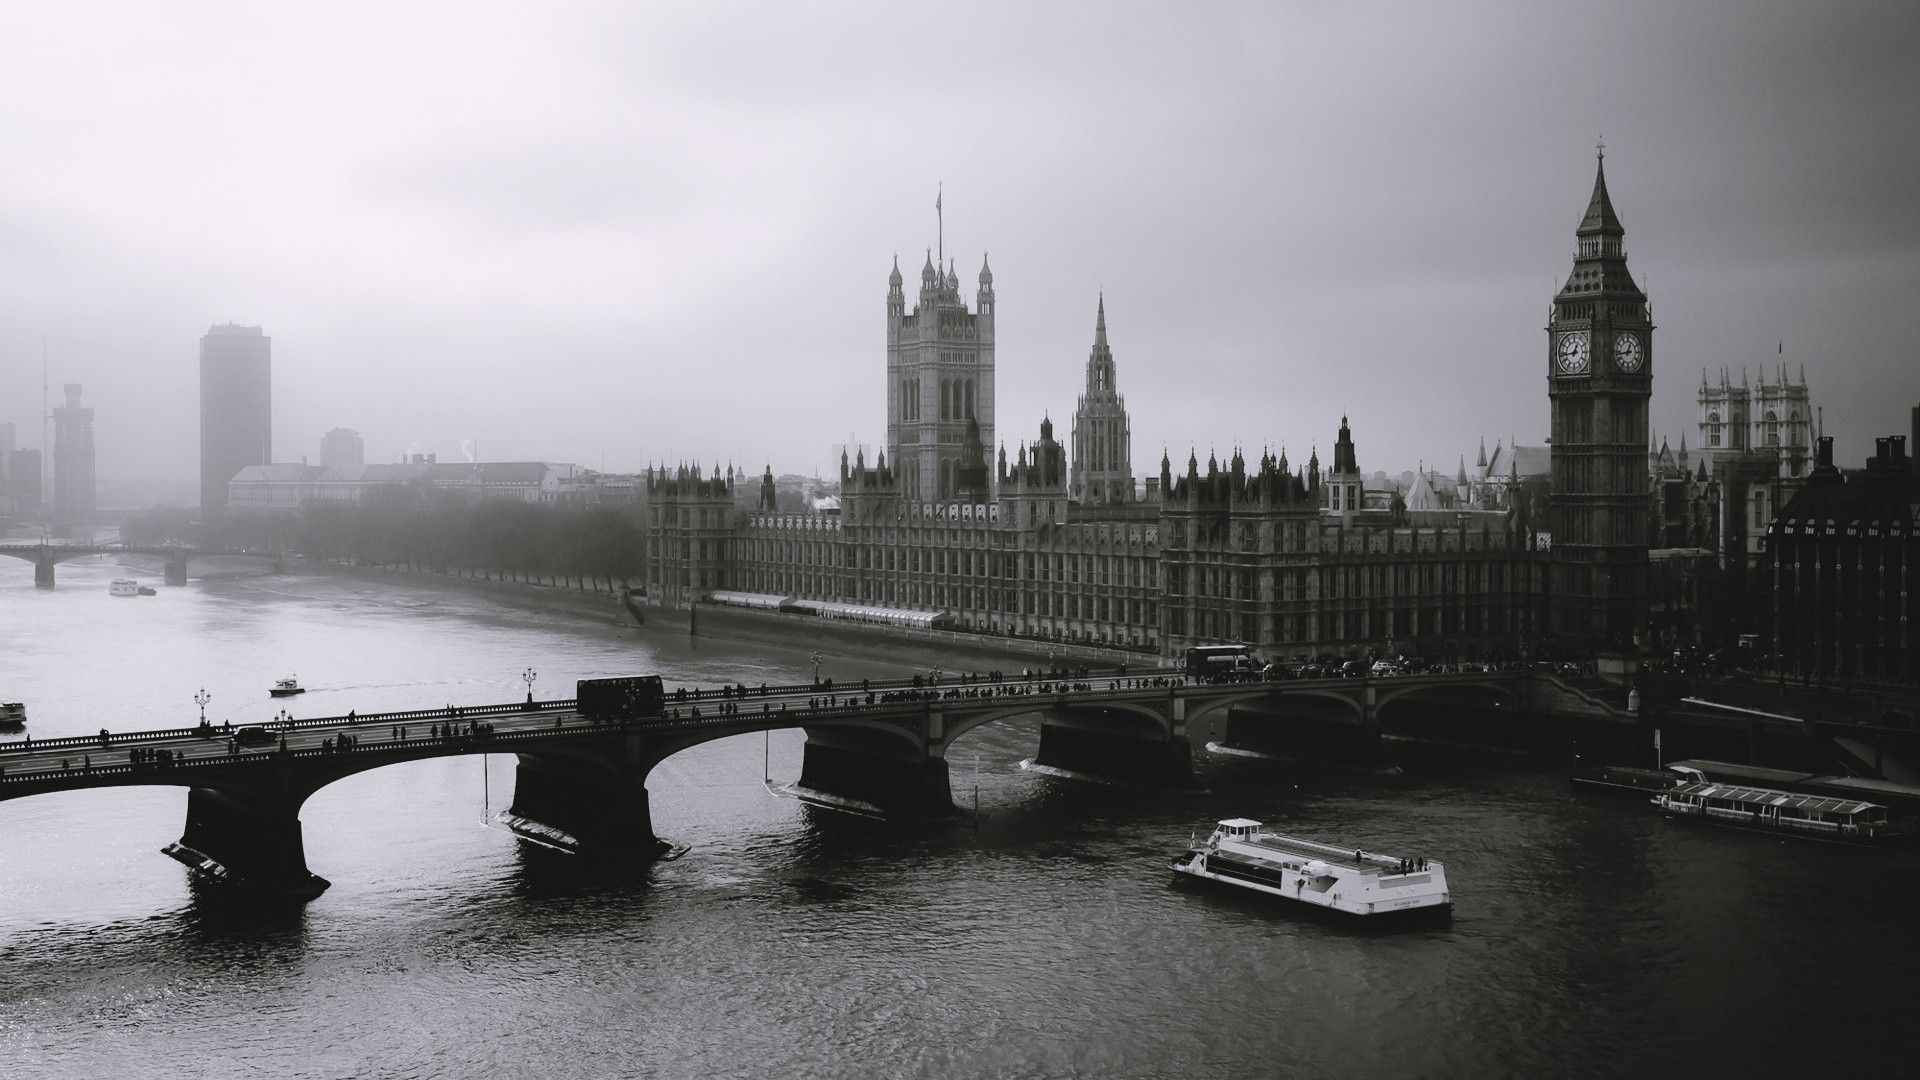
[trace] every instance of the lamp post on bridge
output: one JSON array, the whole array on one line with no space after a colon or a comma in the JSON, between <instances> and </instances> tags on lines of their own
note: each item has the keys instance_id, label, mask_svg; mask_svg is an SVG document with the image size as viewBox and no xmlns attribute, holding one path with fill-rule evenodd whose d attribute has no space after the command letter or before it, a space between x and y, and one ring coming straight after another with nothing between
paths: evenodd
<instances>
[{"instance_id":1,"label":"lamp post on bridge","mask_svg":"<svg viewBox=\"0 0 1920 1080\"><path fill-rule=\"evenodd\" d=\"M527 688L526 707L529 711L535 707L533 688L538 676L535 669L528 667L523 672L521 677Z\"/></svg>"},{"instance_id":2,"label":"lamp post on bridge","mask_svg":"<svg viewBox=\"0 0 1920 1080\"><path fill-rule=\"evenodd\" d=\"M210 701L210 695L203 687L194 694L193 699L199 707L199 718L200 724L204 726L206 722L205 711L206 704Z\"/></svg>"},{"instance_id":3,"label":"lamp post on bridge","mask_svg":"<svg viewBox=\"0 0 1920 1080\"><path fill-rule=\"evenodd\" d=\"M810 659L813 670L813 685L818 686L820 682L820 669L823 658L820 652L816 651L811 654Z\"/></svg>"}]
</instances>

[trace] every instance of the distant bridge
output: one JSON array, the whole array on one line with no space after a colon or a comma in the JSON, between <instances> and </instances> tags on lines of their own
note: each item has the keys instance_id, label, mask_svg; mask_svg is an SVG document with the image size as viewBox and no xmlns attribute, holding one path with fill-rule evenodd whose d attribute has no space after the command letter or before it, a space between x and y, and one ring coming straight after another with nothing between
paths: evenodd
<instances>
[{"instance_id":1,"label":"distant bridge","mask_svg":"<svg viewBox=\"0 0 1920 1080\"><path fill-rule=\"evenodd\" d=\"M185 585L189 565L192 560L216 556L242 556L270 560L277 571L283 566L277 554L249 550L194 547L190 545L133 545L118 543L19 541L0 541L0 553L33 562L35 570L35 585L44 588L53 588L55 584L55 565L59 562L81 557L106 554L135 554L160 557L165 560L165 583L171 585Z\"/></svg>"},{"instance_id":2,"label":"distant bridge","mask_svg":"<svg viewBox=\"0 0 1920 1080\"><path fill-rule=\"evenodd\" d=\"M657 763L688 747L739 734L798 727L806 732L801 788L867 802L889 812L934 815L952 812L946 755L954 740L982 725L1025 715L1041 720L1040 763L1150 783L1181 784L1192 779L1188 725L1237 707L1307 707L1315 716L1253 715L1260 724L1319 724L1348 734L1363 753L1378 738L1381 712L1400 702L1474 705L1519 715L1538 697L1568 690L1548 675L1511 671L1343 679L1199 682L1176 673L1103 674L1089 678L971 676L934 683L906 681L671 692L662 715L618 721L590 719L567 700L306 719L254 726L172 729L0 743L0 800L84 788L156 784L189 788L186 829L166 853L216 879L300 894L316 894L328 884L307 869L298 812L311 794L342 778L395 763L454 755L513 752L518 758L514 800L504 817L517 833L576 851L651 856L662 847L653 833L645 778Z\"/></svg>"}]
</instances>

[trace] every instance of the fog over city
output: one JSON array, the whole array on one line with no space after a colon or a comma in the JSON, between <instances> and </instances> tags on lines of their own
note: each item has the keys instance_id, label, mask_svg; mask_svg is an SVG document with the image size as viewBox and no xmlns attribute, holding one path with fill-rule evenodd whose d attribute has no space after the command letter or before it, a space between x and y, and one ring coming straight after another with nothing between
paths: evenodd
<instances>
[{"instance_id":1,"label":"fog over city","mask_svg":"<svg viewBox=\"0 0 1920 1080\"><path fill-rule=\"evenodd\" d=\"M213 322L259 324L273 340L275 458L299 461L335 425L364 432L370 462L415 448L453 459L470 437L484 460L545 459L622 470L685 457L830 473L836 442L884 442L884 294L894 256L911 284L936 244L935 192L944 191L944 247L969 298L985 251L997 278L998 434L1009 445L1073 411L1103 289L1119 384L1133 417L1135 472L1154 471L1162 448L1327 450L1342 412L1351 413L1363 468L1451 467L1483 437L1544 441L1547 306L1566 276L1600 138L1634 273L1654 303L1655 434L1692 437L1700 368L1801 364L1845 462L1866 456L1873 433L1904 430L1916 389L1914 284L1920 281L1920 9L1904 4L1605 4L876 5L738 10L707 4L355 4L269 11L257 4L14 5L0 20L0 416L37 447L43 345L53 386L78 381L96 410L100 478L190 479L197 472L197 340Z\"/></svg>"}]
</instances>

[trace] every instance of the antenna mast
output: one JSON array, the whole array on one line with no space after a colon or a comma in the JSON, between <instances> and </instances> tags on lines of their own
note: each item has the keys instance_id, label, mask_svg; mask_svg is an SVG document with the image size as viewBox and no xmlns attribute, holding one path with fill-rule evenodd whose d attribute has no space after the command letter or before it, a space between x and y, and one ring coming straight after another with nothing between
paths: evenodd
<instances>
[{"instance_id":1,"label":"antenna mast","mask_svg":"<svg viewBox=\"0 0 1920 1080\"><path fill-rule=\"evenodd\" d=\"M43 421L40 487L40 498L43 520L52 522L52 465L53 449L51 435L51 417L49 391L47 338L43 335L42 407Z\"/></svg>"}]
</instances>

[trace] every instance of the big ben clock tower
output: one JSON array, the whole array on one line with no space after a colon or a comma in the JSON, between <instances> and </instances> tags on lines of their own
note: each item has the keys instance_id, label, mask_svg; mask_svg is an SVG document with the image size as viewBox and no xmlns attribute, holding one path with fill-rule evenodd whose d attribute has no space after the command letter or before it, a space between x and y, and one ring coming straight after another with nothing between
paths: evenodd
<instances>
[{"instance_id":1,"label":"big ben clock tower","mask_svg":"<svg viewBox=\"0 0 1920 1080\"><path fill-rule=\"evenodd\" d=\"M1554 300L1548 331L1548 385L1551 410L1551 496L1550 625L1561 644L1578 649L1628 648L1646 620L1648 563L1647 484L1648 407L1651 391L1651 324L1647 298L1631 278L1622 241L1625 234L1607 192L1602 146L1591 200L1577 231L1577 251L1572 273Z\"/></svg>"}]
</instances>

